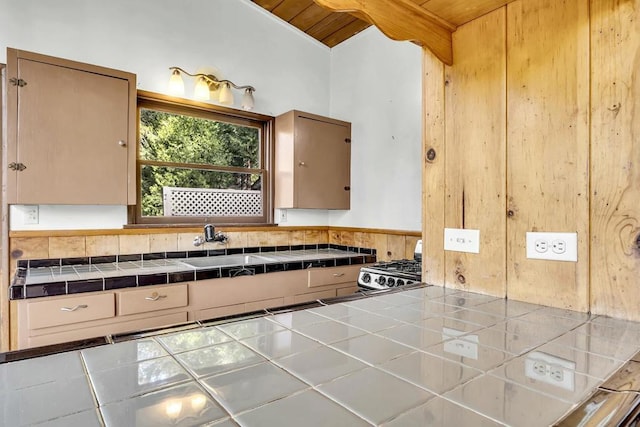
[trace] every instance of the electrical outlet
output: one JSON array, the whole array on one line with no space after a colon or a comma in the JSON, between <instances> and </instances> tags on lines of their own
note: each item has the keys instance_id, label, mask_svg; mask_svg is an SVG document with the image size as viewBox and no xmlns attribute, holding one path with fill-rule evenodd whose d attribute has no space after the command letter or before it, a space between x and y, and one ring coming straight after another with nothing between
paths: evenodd
<instances>
[{"instance_id":1,"label":"electrical outlet","mask_svg":"<svg viewBox=\"0 0 640 427\"><path fill-rule=\"evenodd\" d=\"M283 209L279 209L279 221L280 223L287 222L287 210Z\"/></svg>"},{"instance_id":2,"label":"electrical outlet","mask_svg":"<svg viewBox=\"0 0 640 427\"><path fill-rule=\"evenodd\" d=\"M450 251L473 253L479 253L480 235L480 231L473 229L458 229L444 228L444 249Z\"/></svg>"},{"instance_id":3,"label":"electrical outlet","mask_svg":"<svg viewBox=\"0 0 640 427\"><path fill-rule=\"evenodd\" d=\"M566 244L565 240L557 239L553 241L552 240L551 245L552 251L557 254L562 254L566 252Z\"/></svg>"},{"instance_id":4,"label":"electrical outlet","mask_svg":"<svg viewBox=\"0 0 640 427\"><path fill-rule=\"evenodd\" d=\"M559 358L555 356L542 352L534 351L528 355L525 361L525 376L534 380L542 382L571 391L575 390L575 362Z\"/></svg>"},{"instance_id":5,"label":"electrical outlet","mask_svg":"<svg viewBox=\"0 0 640 427\"><path fill-rule=\"evenodd\" d=\"M23 225L34 225L39 223L39 205L24 205L21 207L23 218Z\"/></svg>"},{"instance_id":6,"label":"electrical outlet","mask_svg":"<svg viewBox=\"0 0 640 427\"><path fill-rule=\"evenodd\" d=\"M536 232L526 232L526 256L530 259L536 259L577 262L577 233Z\"/></svg>"},{"instance_id":7,"label":"electrical outlet","mask_svg":"<svg viewBox=\"0 0 640 427\"><path fill-rule=\"evenodd\" d=\"M449 353L476 360L478 359L478 345L479 339L478 335L471 334L467 334L467 332L451 328L443 327L442 330L442 339L445 340L443 347L444 351Z\"/></svg>"},{"instance_id":8,"label":"electrical outlet","mask_svg":"<svg viewBox=\"0 0 640 427\"><path fill-rule=\"evenodd\" d=\"M540 239L535 241L535 248L536 252L540 253L544 253L547 252L548 248L548 242L545 240Z\"/></svg>"}]
</instances>

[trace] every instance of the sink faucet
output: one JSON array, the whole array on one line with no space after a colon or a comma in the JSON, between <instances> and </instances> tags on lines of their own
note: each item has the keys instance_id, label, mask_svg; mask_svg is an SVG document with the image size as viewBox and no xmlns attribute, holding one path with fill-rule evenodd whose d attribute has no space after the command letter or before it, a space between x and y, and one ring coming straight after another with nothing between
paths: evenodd
<instances>
[{"instance_id":1,"label":"sink faucet","mask_svg":"<svg viewBox=\"0 0 640 427\"><path fill-rule=\"evenodd\" d=\"M224 244L229 240L227 236L221 232L216 232L215 227L211 224L206 224L204 227L204 236L195 236L193 243L195 247L199 246L207 242L216 242Z\"/></svg>"}]
</instances>

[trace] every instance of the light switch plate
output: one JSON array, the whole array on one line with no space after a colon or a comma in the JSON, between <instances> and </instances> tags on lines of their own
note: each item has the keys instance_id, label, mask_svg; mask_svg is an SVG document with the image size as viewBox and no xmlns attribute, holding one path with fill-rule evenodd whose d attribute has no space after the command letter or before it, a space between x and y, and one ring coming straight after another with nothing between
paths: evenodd
<instances>
[{"instance_id":1,"label":"light switch plate","mask_svg":"<svg viewBox=\"0 0 640 427\"><path fill-rule=\"evenodd\" d=\"M526 232L526 254L528 259L538 259L560 261L577 262L577 233L536 232Z\"/></svg>"},{"instance_id":2,"label":"light switch plate","mask_svg":"<svg viewBox=\"0 0 640 427\"><path fill-rule=\"evenodd\" d=\"M39 205L24 205L20 207L22 211L23 217L23 225L34 225L39 223Z\"/></svg>"},{"instance_id":3,"label":"light switch plate","mask_svg":"<svg viewBox=\"0 0 640 427\"><path fill-rule=\"evenodd\" d=\"M450 251L473 253L479 253L480 235L480 230L470 229L460 229L444 228L444 249Z\"/></svg>"}]
</instances>

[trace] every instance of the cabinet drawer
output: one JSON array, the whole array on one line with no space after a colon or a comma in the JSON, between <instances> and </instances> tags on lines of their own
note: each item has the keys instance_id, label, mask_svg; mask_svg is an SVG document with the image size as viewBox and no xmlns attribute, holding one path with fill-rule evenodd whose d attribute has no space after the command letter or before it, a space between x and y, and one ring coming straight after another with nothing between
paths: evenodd
<instances>
[{"instance_id":1,"label":"cabinet drawer","mask_svg":"<svg viewBox=\"0 0 640 427\"><path fill-rule=\"evenodd\" d=\"M90 295L35 302L28 302L27 309L28 324L30 329L36 329L69 324L113 317L115 316L114 293L107 293L109 294Z\"/></svg>"},{"instance_id":2,"label":"cabinet drawer","mask_svg":"<svg viewBox=\"0 0 640 427\"><path fill-rule=\"evenodd\" d=\"M332 298L336 296L336 289L332 289L324 291L315 292L299 295L294 296L294 303L300 303L305 302L314 301L319 299Z\"/></svg>"},{"instance_id":3,"label":"cabinet drawer","mask_svg":"<svg viewBox=\"0 0 640 427\"><path fill-rule=\"evenodd\" d=\"M356 282L358 274L360 270L360 266L343 266L345 267L322 268L309 269L309 281L308 287L318 287L336 284L352 282Z\"/></svg>"},{"instance_id":4,"label":"cabinet drawer","mask_svg":"<svg viewBox=\"0 0 640 427\"><path fill-rule=\"evenodd\" d=\"M186 306L188 301L187 294L187 284L177 285L158 287L151 287L130 291L124 291L117 294L118 310L118 315L128 315L172 308L181 307Z\"/></svg>"},{"instance_id":5,"label":"cabinet drawer","mask_svg":"<svg viewBox=\"0 0 640 427\"><path fill-rule=\"evenodd\" d=\"M254 302L249 302L245 304L245 309L247 312L282 306L284 304L284 300L281 296L281 298L276 298L265 300L258 301Z\"/></svg>"}]
</instances>

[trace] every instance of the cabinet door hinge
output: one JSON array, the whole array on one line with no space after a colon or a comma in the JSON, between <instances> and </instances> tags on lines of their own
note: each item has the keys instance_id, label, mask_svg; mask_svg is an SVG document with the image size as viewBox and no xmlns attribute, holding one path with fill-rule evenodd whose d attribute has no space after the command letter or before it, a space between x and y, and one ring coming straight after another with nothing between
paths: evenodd
<instances>
[{"instance_id":1,"label":"cabinet door hinge","mask_svg":"<svg viewBox=\"0 0 640 427\"><path fill-rule=\"evenodd\" d=\"M27 85L27 82L22 79L18 78L11 78L9 81L11 85L21 87L23 87Z\"/></svg>"},{"instance_id":2,"label":"cabinet door hinge","mask_svg":"<svg viewBox=\"0 0 640 427\"><path fill-rule=\"evenodd\" d=\"M13 162L8 165L9 169L16 171L22 171L26 169L26 167L24 164L20 163Z\"/></svg>"}]
</instances>

